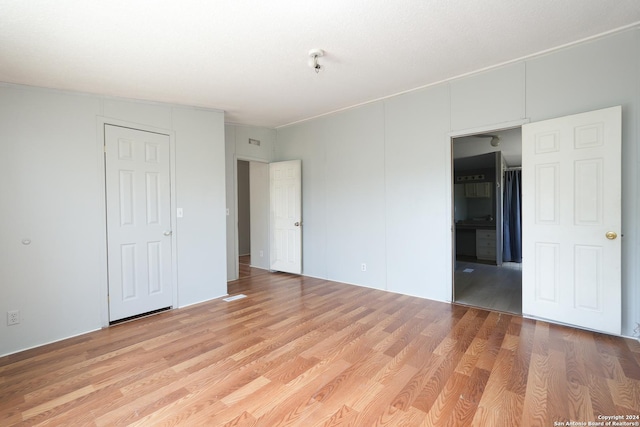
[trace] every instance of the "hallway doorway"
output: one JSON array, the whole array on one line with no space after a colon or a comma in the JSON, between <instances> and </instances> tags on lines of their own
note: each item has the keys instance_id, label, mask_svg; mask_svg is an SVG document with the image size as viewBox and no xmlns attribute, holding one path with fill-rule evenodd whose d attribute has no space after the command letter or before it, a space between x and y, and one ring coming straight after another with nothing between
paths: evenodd
<instances>
[{"instance_id":1,"label":"hallway doorway","mask_svg":"<svg viewBox=\"0 0 640 427\"><path fill-rule=\"evenodd\" d=\"M236 257L238 278L242 278L242 271L246 264L250 267L269 271L269 163L240 159L236 159Z\"/></svg>"},{"instance_id":2,"label":"hallway doorway","mask_svg":"<svg viewBox=\"0 0 640 427\"><path fill-rule=\"evenodd\" d=\"M453 167L453 215L454 219L453 242L454 252L453 291L452 300L457 303L516 314L522 314L522 271L521 256L513 257L513 252L519 253L520 249L514 249L511 237L517 234L517 244L521 245L519 222L516 233L510 228L508 222L513 221L512 209L505 209L505 199L512 196L504 194L505 181L504 174L509 169L520 169L522 152L521 127L511 129L484 133L452 139Z\"/></svg>"}]
</instances>

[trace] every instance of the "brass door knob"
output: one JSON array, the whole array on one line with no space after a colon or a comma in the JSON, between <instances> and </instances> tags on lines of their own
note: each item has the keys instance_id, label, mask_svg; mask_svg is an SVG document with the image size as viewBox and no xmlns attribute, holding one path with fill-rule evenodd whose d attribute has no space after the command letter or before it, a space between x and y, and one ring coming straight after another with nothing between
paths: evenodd
<instances>
[{"instance_id":1,"label":"brass door knob","mask_svg":"<svg viewBox=\"0 0 640 427\"><path fill-rule=\"evenodd\" d=\"M617 233L612 231L610 231L605 234L605 235L607 239L612 240L616 239L617 237Z\"/></svg>"}]
</instances>

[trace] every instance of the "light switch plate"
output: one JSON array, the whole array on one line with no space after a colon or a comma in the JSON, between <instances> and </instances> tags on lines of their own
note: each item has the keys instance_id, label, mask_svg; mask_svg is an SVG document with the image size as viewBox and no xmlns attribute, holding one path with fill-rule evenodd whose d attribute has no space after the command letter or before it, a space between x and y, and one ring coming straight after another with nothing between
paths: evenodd
<instances>
[{"instance_id":1,"label":"light switch plate","mask_svg":"<svg viewBox=\"0 0 640 427\"><path fill-rule=\"evenodd\" d=\"M182 218L183 216L183 208L177 208L177 216L178 218Z\"/></svg>"}]
</instances>

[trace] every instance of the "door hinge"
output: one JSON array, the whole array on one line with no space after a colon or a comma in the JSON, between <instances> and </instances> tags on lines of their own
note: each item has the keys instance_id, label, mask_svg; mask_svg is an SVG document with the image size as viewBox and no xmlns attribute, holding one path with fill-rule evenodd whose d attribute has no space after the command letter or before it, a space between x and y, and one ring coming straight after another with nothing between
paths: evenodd
<instances>
[{"instance_id":1,"label":"door hinge","mask_svg":"<svg viewBox=\"0 0 640 427\"><path fill-rule=\"evenodd\" d=\"M107 153L107 150L106 145L103 145L103 149L104 153Z\"/></svg>"}]
</instances>

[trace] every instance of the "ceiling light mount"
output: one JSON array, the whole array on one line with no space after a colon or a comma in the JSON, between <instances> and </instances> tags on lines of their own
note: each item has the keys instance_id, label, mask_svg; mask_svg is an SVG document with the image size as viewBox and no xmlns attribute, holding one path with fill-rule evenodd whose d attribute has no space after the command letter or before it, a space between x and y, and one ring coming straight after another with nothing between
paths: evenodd
<instances>
[{"instance_id":1,"label":"ceiling light mount","mask_svg":"<svg viewBox=\"0 0 640 427\"><path fill-rule=\"evenodd\" d=\"M320 73L318 72L323 68L318 62L318 58L324 56L324 51L321 49L313 49L309 51L309 66L314 69L316 73Z\"/></svg>"}]
</instances>

